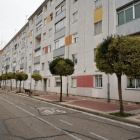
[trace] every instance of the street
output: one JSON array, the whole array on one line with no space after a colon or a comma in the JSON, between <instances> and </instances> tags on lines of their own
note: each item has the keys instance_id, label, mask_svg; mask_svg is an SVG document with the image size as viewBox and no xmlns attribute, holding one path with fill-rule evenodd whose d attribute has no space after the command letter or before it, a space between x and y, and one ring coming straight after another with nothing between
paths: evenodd
<instances>
[{"instance_id":1,"label":"street","mask_svg":"<svg viewBox=\"0 0 140 140\"><path fill-rule=\"evenodd\" d=\"M67 108L57 105L34 99L30 97L21 96L17 94L9 93L5 91L0 91L0 140L93 140L140 140L140 127L133 125L124 123L94 115L72 109Z\"/></svg>"}]
</instances>

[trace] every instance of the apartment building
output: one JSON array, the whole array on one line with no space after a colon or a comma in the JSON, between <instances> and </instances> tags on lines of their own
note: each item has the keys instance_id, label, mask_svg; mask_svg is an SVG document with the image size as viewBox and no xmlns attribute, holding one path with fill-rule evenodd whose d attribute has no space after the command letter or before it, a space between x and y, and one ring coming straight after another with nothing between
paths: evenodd
<instances>
[{"instance_id":1,"label":"apartment building","mask_svg":"<svg viewBox=\"0 0 140 140\"><path fill-rule=\"evenodd\" d=\"M29 17L28 22L9 42L0 53L0 64L1 74L12 72L24 72L28 74L28 80L24 82L24 87L34 89L35 85L37 90L40 90L46 92L53 92L60 93L60 77L52 75L49 70L49 63L54 59L58 57L69 58L75 63L75 71L72 76L63 77L63 93L68 94L101 98L108 98L108 86L109 84L110 99L118 100L118 92L116 75L106 75L105 73L101 73L96 67L94 60L94 56L97 46L103 39L112 34L140 36L140 0L45 0L33 14ZM140 86L140 80L130 79L124 75L122 79L123 100L135 102L140 102L140 96L139 92ZM42 75L42 81L36 82L30 78L33 73L38 73ZM133 86L129 85L130 80L132 80ZM15 86L15 82L13 79L13 85ZM6 85L10 85L9 80Z\"/></svg>"}]
</instances>

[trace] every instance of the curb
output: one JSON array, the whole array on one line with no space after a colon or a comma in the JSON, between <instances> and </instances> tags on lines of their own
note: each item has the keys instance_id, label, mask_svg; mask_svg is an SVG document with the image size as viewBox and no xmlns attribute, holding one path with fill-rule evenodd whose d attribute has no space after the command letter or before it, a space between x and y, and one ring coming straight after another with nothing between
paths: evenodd
<instances>
[{"instance_id":1,"label":"curb","mask_svg":"<svg viewBox=\"0 0 140 140\"><path fill-rule=\"evenodd\" d=\"M81 111L95 115L103 117L114 120L122 122L127 123L134 125L140 126L140 122L138 122L130 120L123 118L116 117L108 114L107 113L103 113L98 111L91 110L87 108L80 107L72 105L68 105L63 103L64 104L60 103L57 103L47 99L42 99L38 97L32 96L29 98L33 98L38 100L47 102L52 104L59 105L63 107L65 107L73 109L80 111ZM24 93L20 93L16 94L18 93L16 93L12 91L6 91L8 92L23 96L30 97L27 95L22 94ZM3 90L5 91L7 90Z\"/></svg>"}]
</instances>

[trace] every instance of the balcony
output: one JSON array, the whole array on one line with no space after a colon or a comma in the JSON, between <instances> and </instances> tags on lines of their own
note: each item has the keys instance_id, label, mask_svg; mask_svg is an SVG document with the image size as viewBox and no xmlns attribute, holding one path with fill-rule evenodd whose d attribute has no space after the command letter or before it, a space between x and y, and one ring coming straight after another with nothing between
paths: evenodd
<instances>
[{"instance_id":1,"label":"balcony","mask_svg":"<svg viewBox=\"0 0 140 140\"><path fill-rule=\"evenodd\" d=\"M119 25L116 27L116 31L117 35L125 35L123 36L127 35L130 35L135 33L140 32L140 23L139 25L140 21L140 18L136 18L138 19L135 19L126 23L122 24L123 25Z\"/></svg>"},{"instance_id":2,"label":"balcony","mask_svg":"<svg viewBox=\"0 0 140 140\"><path fill-rule=\"evenodd\" d=\"M23 34L22 35L22 39L26 37L26 33L25 33Z\"/></svg>"},{"instance_id":3,"label":"balcony","mask_svg":"<svg viewBox=\"0 0 140 140\"><path fill-rule=\"evenodd\" d=\"M16 57L13 58L13 63L16 62Z\"/></svg>"},{"instance_id":4,"label":"balcony","mask_svg":"<svg viewBox=\"0 0 140 140\"><path fill-rule=\"evenodd\" d=\"M66 1L64 0L57 0L55 3L55 8L60 5L63 1Z\"/></svg>"},{"instance_id":5,"label":"balcony","mask_svg":"<svg viewBox=\"0 0 140 140\"><path fill-rule=\"evenodd\" d=\"M6 66L9 66L9 62L6 62Z\"/></svg>"},{"instance_id":6,"label":"balcony","mask_svg":"<svg viewBox=\"0 0 140 140\"><path fill-rule=\"evenodd\" d=\"M21 49L23 49L25 46L25 42L21 45Z\"/></svg>"},{"instance_id":7,"label":"balcony","mask_svg":"<svg viewBox=\"0 0 140 140\"><path fill-rule=\"evenodd\" d=\"M116 9L117 9L131 2L133 2L133 0L116 0Z\"/></svg>"},{"instance_id":8,"label":"balcony","mask_svg":"<svg viewBox=\"0 0 140 140\"><path fill-rule=\"evenodd\" d=\"M54 40L56 40L64 36L65 36L65 27L55 33L54 36Z\"/></svg>"},{"instance_id":9,"label":"balcony","mask_svg":"<svg viewBox=\"0 0 140 140\"><path fill-rule=\"evenodd\" d=\"M41 48L41 43L37 45L36 45L34 50L37 50Z\"/></svg>"},{"instance_id":10,"label":"balcony","mask_svg":"<svg viewBox=\"0 0 140 140\"><path fill-rule=\"evenodd\" d=\"M21 58L25 57L25 53L22 53L20 57Z\"/></svg>"},{"instance_id":11,"label":"balcony","mask_svg":"<svg viewBox=\"0 0 140 140\"><path fill-rule=\"evenodd\" d=\"M64 11L60 13L60 14L55 17L55 24L62 19L66 17L66 10L64 10Z\"/></svg>"},{"instance_id":12,"label":"balcony","mask_svg":"<svg viewBox=\"0 0 140 140\"><path fill-rule=\"evenodd\" d=\"M20 69L24 69L24 63L23 63L21 64L20 65Z\"/></svg>"},{"instance_id":13,"label":"balcony","mask_svg":"<svg viewBox=\"0 0 140 140\"><path fill-rule=\"evenodd\" d=\"M13 71L17 70L16 69L16 66L13 66Z\"/></svg>"},{"instance_id":14,"label":"balcony","mask_svg":"<svg viewBox=\"0 0 140 140\"><path fill-rule=\"evenodd\" d=\"M34 64L39 63L40 63L40 56L38 56L34 58Z\"/></svg>"},{"instance_id":15,"label":"balcony","mask_svg":"<svg viewBox=\"0 0 140 140\"><path fill-rule=\"evenodd\" d=\"M53 57L57 57L65 54L65 46L62 47L53 51Z\"/></svg>"},{"instance_id":16,"label":"balcony","mask_svg":"<svg viewBox=\"0 0 140 140\"><path fill-rule=\"evenodd\" d=\"M35 74L40 74L40 70L35 70L34 69L33 74L37 73Z\"/></svg>"},{"instance_id":17,"label":"balcony","mask_svg":"<svg viewBox=\"0 0 140 140\"><path fill-rule=\"evenodd\" d=\"M41 28L37 30L35 34L35 37L38 37L40 35L41 37L42 29L43 28Z\"/></svg>"},{"instance_id":18,"label":"balcony","mask_svg":"<svg viewBox=\"0 0 140 140\"><path fill-rule=\"evenodd\" d=\"M36 25L40 22L42 21L42 15L40 15L36 20Z\"/></svg>"}]
</instances>

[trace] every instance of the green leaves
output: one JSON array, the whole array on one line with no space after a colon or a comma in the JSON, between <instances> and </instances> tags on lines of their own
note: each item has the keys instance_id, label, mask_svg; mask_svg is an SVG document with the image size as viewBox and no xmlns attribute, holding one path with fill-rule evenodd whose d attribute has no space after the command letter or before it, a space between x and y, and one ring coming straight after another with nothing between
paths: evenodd
<instances>
[{"instance_id":1,"label":"green leaves","mask_svg":"<svg viewBox=\"0 0 140 140\"><path fill-rule=\"evenodd\" d=\"M7 74L8 79L14 79L15 76L14 73L11 72Z\"/></svg>"},{"instance_id":2,"label":"green leaves","mask_svg":"<svg viewBox=\"0 0 140 140\"><path fill-rule=\"evenodd\" d=\"M42 80L42 76L39 74L32 74L31 77L32 78L36 81L40 81L39 80L41 81Z\"/></svg>"},{"instance_id":3,"label":"green leaves","mask_svg":"<svg viewBox=\"0 0 140 140\"><path fill-rule=\"evenodd\" d=\"M71 65L67 63L63 60L60 60L57 64L54 69L55 69L57 74L61 76L65 76L70 75L73 73L74 69L74 67L70 66Z\"/></svg>"},{"instance_id":4,"label":"green leaves","mask_svg":"<svg viewBox=\"0 0 140 140\"><path fill-rule=\"evenodd\" d=\"M106 39L100 44L97 47L97 51L95 56L95 60L97 68L102 72L104 72L107 74L111 74L115 73L116 75L120 75L124 74L130 77L135 78L140 78L140 39L132 37L126 36L121 36L115 37L117 38L111 36Z\"/></svg>"},{"instance_id":5,"label":"green leaves","mask_svg":"<svg viewBox=\"0 0 140 140\"><path fill-rule=\"evenodd\" d=\"M27 77L28 76L24 73L19 72L21 73L16 73L15 76L15 80L18 81L25 81L25 80Z\"/></svg>"},{"instance_id":6,"label":"green leaves","mask_svg":"<svg viewBox=\"0 0 140 140\"><path fill-rule=\"evenodd\" d=\"M3 74L2 76L2 80L7 80L8 78L6 74Z\"/></svg>"},{"instance_id":7,"label":"green leaves","mask_svg":"<svg viewBox=\"0 0 140 140\"><path fill-rule=\"evenodd\" d=\"M49 66L50 72L54 75L66 76L69 75L73 74L74 70L74 64L70 59L58 58L54 60L49 64Z\"/></svg>"}]
</instances>

